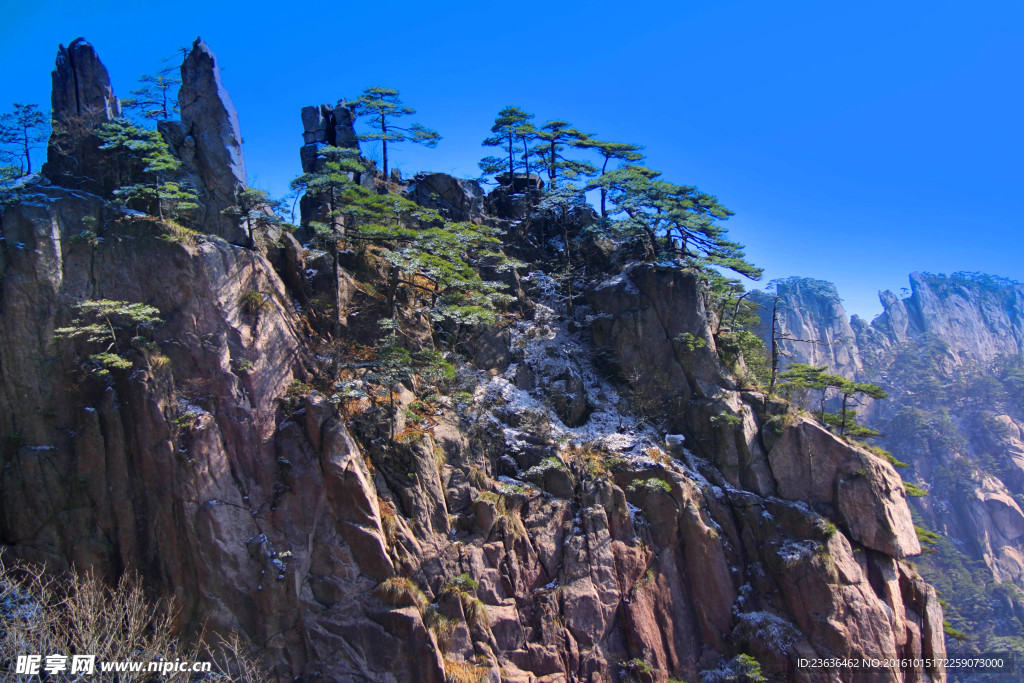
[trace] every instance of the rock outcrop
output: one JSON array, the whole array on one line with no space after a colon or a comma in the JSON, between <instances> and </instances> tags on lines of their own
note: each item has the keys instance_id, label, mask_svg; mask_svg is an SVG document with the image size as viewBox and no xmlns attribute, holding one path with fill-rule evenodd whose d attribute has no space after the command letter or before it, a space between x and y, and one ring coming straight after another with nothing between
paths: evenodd
<instances>
[{"instance_id":1,"label":"rock outcrop","mask_svg":"<svg viewBox=\"0 0 1024 683\"><path fill-rule=\"evenodd\" d=\"M163 128L203 193L206 236L113 206L98 195L45 182L29 183L0 219L0 402L0 541L6 555L60 567L93 568L110 580L133 568L154 592L177 597L185 630L242 633L278 680L440 682L462 679L561 682L713 678L749 654L775 679L856 681L853 672L800 669L800 657L939 657L945 652L937 593L902 558L920 552L902 486L891 465L756 392L740 390L717 356L698 276L676 268L638 263L567 298L542 267L515 280L528 306L464 340L455 393L419 378L383 383L371 336L359 337L359 324L373 329L373 253L346 254L359 268L310 267L293 235L259 250L235 242L219 211L244 180L236 123L209 50L198 40L183 70L182 123ZM94 344L58 333L90 299L144 304L158 308L160 321L113 340L120 361L97 373ZM427 175L410 195L459 217L509 223L523 204L490 216L471 182ZM293 297L313 305L326 286L368 303L330 338L316 338ZM304 162L315 166L317 145L350 143L346 107L304 109ZM979 500L1000 535L1024 535L1019 509L994 488ZM941 669L879 672L878 680L944 681ZM532 243L508 245L543 255L551 246Z\"/></svg>"},{"instance_id":2,"label":"rock outcrop","mask_svg":"<svg viewBox=\"0 0 1024 683\"><path fill-rule=\"evenodd\" d=\"M113 91L108 73L91 44L78 37L66 47L59 46L52 78L52 94L51 99L53 130L47 149L47 160L42 171L44 176L59 184L103 194L118 186L124 170L102 164L103 154L98 148L101 144L94 131L98 126L121 116L120 103Z\"/></svg>"},{"instance_id":3,"label":"rock outcrop","mask_svg":"<svg viewBox=\"0 0 1024 683\"><path fill-rule=\"evenodd\" d=\"M409 198L426 207L437 210L448 219L455 221L464 221L481 222L484 215L484 194L478 182L474 180L460 179L443 173L416 174L406 192Z\"/></svg>"},{"instance_id":4,"label":"rock outcrop","mask_svg":"<svg viewBox=\"0 0 1024 683\"><path fill-rule=\"evenodd\" d=\"M879 383L890 395L860 410L866 424L884 432L880 443L908 466L902 476L928 495L911 499L920 524L940 533L938 551L920 560L922 574L944 586L945 599L954 606L954 624L984 623L976 647L984 648L989 637L1024 634L1024 601L1013 597L1024 588L1024 513L1024 448L1019 437L1024 425L1024 407L1013 382L1015 361L1024 349L1024 285L992 276L962 273L946 276L915 273L910 276L910 292L901 298L889 291L879 294L884 311L869 324L855 316L848 322L832 285L796 277L779 284L781 336L832 341L831 347L783 340L784 363L803 362L829 366L830 370L859 381ZM966 575L961 568L970 561L977 568Z\"/></svg>"},{"instance_id":5,"label":"rock outcrop","mask_svg":"<svg viewBox=\"0 0 1024 683\"><path fill-rule=\"evenodd\" d=\"M224 215L223 210L236 204L237 193L247 185L241 133L236 110L222 82L216 56L202 38L197 38L181 66L181 85L178 95L181 121L162 122L160 128L175 154L182 162L191 183L198 191L202 209L199 221L202 231L220 236L233 244L248 245L251 241L237 219Z\"/></svg>"},{"instance_id":6,"label":"rock outcrop","mask_svg":"<svg viewBox=\"0 0 1024 683\"><path fill-rule=\"evenodd\" d=\"M336 106L324 105L304 107L301 112L303 128L303 145L300 149L300 158L303 172L309 173L317 170L316 163L319 149L325 146L359 149L358 140L354 130L355 114L342 100Z\"/></svg>"}]
</instances>

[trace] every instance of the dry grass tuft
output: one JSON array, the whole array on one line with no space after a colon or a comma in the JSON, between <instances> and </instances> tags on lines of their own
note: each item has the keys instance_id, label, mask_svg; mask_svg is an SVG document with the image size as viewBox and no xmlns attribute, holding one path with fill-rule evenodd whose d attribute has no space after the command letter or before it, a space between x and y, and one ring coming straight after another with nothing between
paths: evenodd
<instances>
[{"instance_id":1,"label":"dry grass tuft","mask_svg":"<svg viewBox=\"0 0 1024 683\"><path fill-rule=\"evenodd\" d=\"M375 588L374 592L383 601L394 606L414 606L422 612L429 603L422 590L409 578L396 576L385 580Z\"/></svg>"},{"instance_id":2,"label":"dry grass tuft","mask_svg":"<svg viewBox=\"0 0 1024 683\"><path fill-rule=\"evenodd\" d=\"M488 667L483 667L467 662L445 658L444 662L446 683L479 683L485 679L489 672Z\"/></svg>"}]
</instances>

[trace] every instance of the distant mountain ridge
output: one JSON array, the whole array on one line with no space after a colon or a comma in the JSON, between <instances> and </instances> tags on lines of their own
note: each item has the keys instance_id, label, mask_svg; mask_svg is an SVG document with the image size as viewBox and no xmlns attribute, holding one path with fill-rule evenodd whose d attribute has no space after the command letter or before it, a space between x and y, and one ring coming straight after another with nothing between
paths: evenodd
<instances>
[{"instance_id":1,"label":"distant mountain ridge","mask_svg":"<svg viewBox=\"0 0 1024 683\"><path fill-rule=\"evenodd\" d=\"M945 610L955 629L973 634L967 647L1004 647L1020 650L1024 645L1024 442L1024 284L989 274L960 272L949 275L911 273L909 294L901 297L888 290L880 293L883 312L869 323L857 316L847 317L834 284L799 276L774 282L774 291L753 294L764 307L760 336L770 342L771 306L778 302L777 336L782 355L780 367L796 362L828 366L830 371L859 381L879 383L889 392L889 399L876 401L862 410L864 422L885 434L879 443L908 465L902 477L930 493L911 500L916 524L941 534L933 545L936 552L920 560L921 571L951 605Z\"/></svg>"}]
</instances>

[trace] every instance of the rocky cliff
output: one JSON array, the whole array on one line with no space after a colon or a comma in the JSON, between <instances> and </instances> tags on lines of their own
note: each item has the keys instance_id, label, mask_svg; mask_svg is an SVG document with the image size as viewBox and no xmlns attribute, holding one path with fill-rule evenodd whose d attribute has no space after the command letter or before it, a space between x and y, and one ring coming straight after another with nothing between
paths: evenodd
<instances>
[{"instance_id":1,"label":"rocky cliff","mask_svg":"<svg viewBox=\"0 0 1024 683\"><path fill-rule=\"evenodd\" d=\"M889 291L880 294L884 312L869 324L855 316L848 322L833 286L799 277L783 281L776 287L782 311L777 332L788 360L829 366L832 371L860 381L878 382L890 393L889 399L873 402L862 411L867 424L884 432L880 443L907 465L902 476L929 494L911 499L919 524L942 534L929 543L931 553L920 560L923 573L943 589L955 627L975 637L960 648L1023 648L1024 638L1020 592L1024 585L1024 498L1021 439L1024 416L1020 379L1024 344L1024 285L989 275L962 273L947 276L915 273L910 276L910 289L902 298ZM825 344L790 341L785 337L818 340ZM835 336L837 327L854 333ZM763 336L769 338L767 314ZM775 300L766 294L761 303Z\"/></svg>"},{"instance_id":2,"label":"rocky cliff","mask_svg":"<svg viewBox=\"0 0 1024 683\"><path fill-rule=\"evenodd\" d=\"M64 186L56 173L27 184L0 219L0 429L4 434L0 537L8 556L116 576L137 569L152 589L178 598L184 631L241 632L280 680L508 681L721 680L755 663L777 680L855 680L851 671L798 669L799 657L936 657L946 652L937 594L905 559L921 552L900 478L889 463L757 392L741 391L718 359L699 278L691 271L645 264L605 268L567 295L536 245L545 238L510 230L506 249L541 255L509 278L519 299L495 326L477 328L473 343L448 351L458 371L447 387L416 377L382 386L374 374L365 319L380 314L380 268L371 253L349 255L333 282L303 260L323 258L288 235L267 235L258 248L232 242L233 227L205 220L192 232L112 205L102 186ZM162 129L184 162L183 131L194 141L194 171L212 207L243 179L232 142L238 129L227 107ZM60 334L88 301L140 303L159 310L159 320L107 348L122 360L101 373L88 363L89 344ZM425 175L410 185L379 184L467 219L505 225L512 219L468 181ZM346 108L304 109L304 165L316 164L316 144L347 141ZM347 324L319 337L301 300L316 298L342 289ZM214 77L195 79L190 102L228 101ZM945 680L942 670L877 671L877 680ZM216 76L208 49L198 43L189 58ZM200 158L219 160L214 182Z\"/></svg>"}]
</instances>

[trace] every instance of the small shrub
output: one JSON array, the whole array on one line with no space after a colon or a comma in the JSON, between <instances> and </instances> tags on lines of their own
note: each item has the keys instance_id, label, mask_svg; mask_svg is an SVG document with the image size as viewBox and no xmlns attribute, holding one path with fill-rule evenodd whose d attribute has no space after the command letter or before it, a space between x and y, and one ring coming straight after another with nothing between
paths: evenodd
<instances>
[{"instance_id":1,"label":"small shrub","mask_svg":"<svg viewBox=\"0 0 1024 683\"><path fill-rule=\"evenodd\" d=\"M270 299L269 294L254 290L244 293L240 298L239 303L242 310L246 313L253 315L258 313L269 305Z\"/></svg>"},{"instance_id":2,"label":"small shrub","mask_svg":"<svg viewBox=\"0 0 1024 683\"><path fill-rule=\"evenodd\" d=\"M727 411L723 411L713 416L711 416L709 420L712 426L719 427L739 426L742 422L742 418Z\"/></svg>"},{"instance_id":3,"label":"small shrub","mask_svg":"<svg viewBox=\"0 0 1024 683\"><path fill-rule=\"evenodd\" d=\"M900 468L905 468L909 466L908 464L897 459L887 450L876 445L860 441L854 441L857 445L867 450L873 454L885 460L895 467Z\"/></svg>"},{"instance_id":4,"label":"small shrub","mask_svg":"<svg viewBox=\"0 0 1024 683\"><path fill-rule=\"evenodd\" d=\"M698 337L689 332L688 332L675 336L674 341L682 346L687 352L691 353L699 349L707 346L707 340L701 337Z\"/></svg>"},{"instance_id":5,"label":"small shrub","mask_svg":"<svg viewBox=\"0 0 1024 683\"><path fill-rule=\"evenodd\" d=\"M290 398L301 398L313 391L313 387L297 379L296 378L289 386L286 392L286 396Z\"/></svg>"},{"instance_id":6,"label":"small shrub","mask_svg":"<svg viewBox=\"0 0 1024 683\"><path fill-rule=\"evenodd\" d=\"M84 230L74 235L71 235L68 239L69 245L78 246L92 247L96 246L100 243L100 239L94 231L90 230Z\"/></svg>"},{"instance_id":7,"label":"small shrub","mask_svg":"<svg viewBox=\"0 0 1024 683\"><path fill-rule=\"evenodd\" d=\"M670 494L672 490L669 483L662 479L653 477L648 479L638 480L631 483L627 489L631 492L647 492L649 493L659 491Z\"/></svg>"},{"instance_id":8,"label":"small shrub","mask_svg":"<svg viewBox=\"0 0 1024 683\"><path fill-rule=\"evenodd\" d=\"M433 635L438 645L443 652L447 652L451 644L458 622L441 614L432 606L428 606L424 612L423 617L424 624Z\"/></svg>"},{"instance_id":9,"label":"small shrub","mask_svg":"<svg viewBox=\"0 0 1024 683\"><path fill-rule=\"evenodd\" d=\"M815 525L817 530L826 538L830 538L835 535L838 531L837 527L831 520L826 517L819 517L816 521Z\"/></svg>"},{"instance_id":10,"label":"small shrub","mask_svg":"<svg viewBox=\"0 0 1024 683\"><path fill-rule=\"evenodd\" d=\"M489 613L484 604L479 598L473 597L462 598L462 605L468 624L481 629L485 629L489 628L491 621Z\"/></svg>"},{"instance_id":11,"label":"small shrub","mask_svg":"<svg viewBox=\"0 0 1024 683\"><path fill-rule=\"evenodd\" d=\"M701 680L705 683L762 683L766 681L760 665L755 658L746 654L741 654L726 662L722 663L717 669L701 671Z\"/></svg>"},{"instance_id":12,"label":"small shrub","mask_svg":"<svg viewBox=\"0 0 1024 683\"><path fill-rule=\"evenodd\" d=\"M937 533L926 529L916 525L914 527L919 541L923 544L936 545L939 541L941 536Z\"/></svg>"},{"instance_id":13,"label":"small shrub","mask_svg":"<svg viewBox=\"0 0 1024 683\"><path fill-rule=\"evenodd\" d=\"M970 640L969 636L953 627L948 620L943 620L943 629L945 634L961 642L964 642Z\"/></svg>"},{"instance_id":14,"label":"small shrub","mask_svg":"<svg viewBox=\"0 0 1024 683\"><path fill-rule=\"evenodd\" d=\"M478 489L485 490L489 488L491 483L491 479L482 468L475 465L472 465L468 468L467 477L471 485Z\"/></svg>"},{"instance_id":15,"label":"small shrub","mask_svg":"<svg viewBox=\"0 0 1024 683\"><path fill-rule=\"evenodd\" d=\"M445 585L443 590L452 592L461 591L475 591L479 584L467 573L463 573L448 580Z\"/></svg>"}]
</instances>

